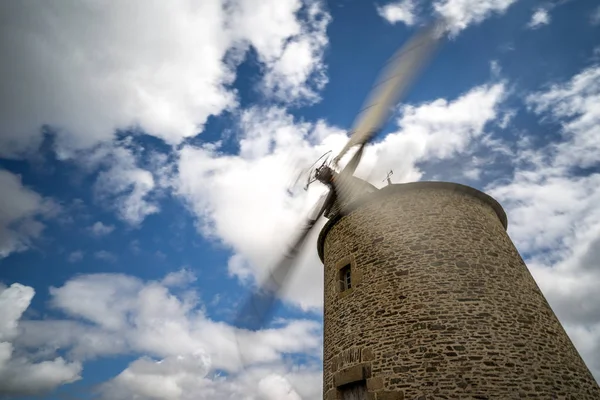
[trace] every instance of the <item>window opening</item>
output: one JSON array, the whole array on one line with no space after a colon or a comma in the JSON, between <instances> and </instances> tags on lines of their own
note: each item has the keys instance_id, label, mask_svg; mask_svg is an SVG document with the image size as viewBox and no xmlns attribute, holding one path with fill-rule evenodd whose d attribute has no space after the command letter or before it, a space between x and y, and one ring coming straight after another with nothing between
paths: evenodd
<instances>
[{"instance_id":1,"label":"window opening","mask_svg":"<svg viewBox=\"0 0 600 400\"><path fill-rule=\"evenodd\" d=\"M351 289L352 287L351 265L349 264L346 265L340 269L339 273L340 287L340 291L345 291Z\"/></svg>"},{"instance_id":2,"label":"window opening","mask_svg":"<svg viewBox=\"0 0 600 400\"><path fill-rule=\"evenodd\" d=\"M355 382L348 385L343 386L339 388L341 397L342 400L367 400L368 396L367 392L366 383L363 379L362 381Z\"/></svg>"}]
</instances>

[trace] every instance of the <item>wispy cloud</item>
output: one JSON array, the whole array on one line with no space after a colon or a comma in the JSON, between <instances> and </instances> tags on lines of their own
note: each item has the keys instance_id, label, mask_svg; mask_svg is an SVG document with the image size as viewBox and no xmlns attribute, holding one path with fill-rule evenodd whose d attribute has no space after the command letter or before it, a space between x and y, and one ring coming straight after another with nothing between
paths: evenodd
<instances>
[{"instance_id":1,"label":"wispy cloud","mask_svg":"<svg viewBox=\"0 0 600 400\"><path fill-rule=\"evenodd\" d=\"M113 263L117 261L117 256L114 254L108 251L104 250L101 250L94 253L94 257L97 259Z\"/></svg>"},{"instance_id":2,"label":"wispy cloud","mask_svg":"<svg viewBox=\"0 0 600 400\"><path fill-rule=\"evenodd\" d=\"M21 177L0 168L0 260L13 252L23 251L31 247L33 241L41 236L45 226L40 220L43 216L55 216L56 206L52 200L44 198L36 192L22 184Z\"/></svg>"},{"instance_id":3,"label":"wispy cloud","mask_svg":"<svg viewBox=\"0 0 600 400\"><path fill-rule=\"evenodd\" d=\"M98 221L88 228L92 235L99 237L107 235L111 233L115 228L113 225L105 225L102 221Z\"/></svg>"},{"instance_id":4,"label":"wispy cloud","mask_svg":"<svg viewBox=\"0 0 600 400\"><path fill-rule=\"evenodd\" d=\"M600 6L599 6L591 13L590 20L591 24L594 25L599 25L600 23Z\"/></svg>"},{"instance_id":5,"label":"wispy cloud","mask_svg":"<svg viewBox=\"0 0 600 400\"><path fill-rule=\"evenodd\" d=\"M67 260L71 263L75 263L80 261L83 259L84 255L83 251L74 251L69 254Z\"/></svg>"},{"instance_id":6,"label":"wispy cloud","mask_svg":"<svg viewBox=\"0 0 600 400\"><path fill-rule=\"evenodd\" d=\"M537 8L532 15L531 19L527 25L528 29L536 29L544 25L550 24L551 18L548 9L544 8Z\"/></svg>"}]
</instances>

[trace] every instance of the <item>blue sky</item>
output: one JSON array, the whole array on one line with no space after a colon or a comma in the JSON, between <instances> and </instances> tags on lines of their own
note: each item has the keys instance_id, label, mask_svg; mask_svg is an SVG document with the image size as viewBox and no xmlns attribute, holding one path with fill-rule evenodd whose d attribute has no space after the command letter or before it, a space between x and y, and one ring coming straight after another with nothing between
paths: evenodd
<instances>
[{"instance_id":1,"label":"blue sky","mask_svg":"<svg viewBox=\"0 0 600 400\"><path fill-rule=\"evenodd\" d=\"M270 329L248 334L232 325L236 308L284 248L289 235L324 189L317 185L289 196L287 191L296 173L328 150L341 150L356 114L385 60L426 21L441 15L449 21L448 39L368 149L356 174L379 187L391 168L394 183L433 179L460 182L484 190L499 200L508 213L510 235L596 379L600 379L600 220L600 10L596 1L462 0L402 1L236 0L226 8L223 0L194 1L182 0L167 3L121 2L72 4L55 1L36 7L24 2L0 2L0 53L0 104L0 310L4 321L0 327L0 397L35 398L164 399L229 399L245 395L252 399L321 399L322 267L316 254L316 235L312 236Z\"/></svg>"}]
</instances>

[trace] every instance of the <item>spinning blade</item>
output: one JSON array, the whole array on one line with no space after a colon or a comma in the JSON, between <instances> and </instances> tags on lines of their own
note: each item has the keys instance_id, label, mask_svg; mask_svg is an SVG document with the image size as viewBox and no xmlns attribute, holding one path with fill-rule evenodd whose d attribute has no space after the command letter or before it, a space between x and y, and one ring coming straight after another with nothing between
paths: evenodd
<instances>
[{"instance_id":1,"label":"spinning blade","mask_svg":"<svg viewBox=\"0 0 600 400\"><path fill-rule=\"evenodd\" d=\"M337 199L344 204L351 196L365 187L358 185L353 175L361 159L365 146L378 132L389 116L390 110L409 87L426 61L431 57L441 38L441 23L437 22L422 29L401 48L387 63L356 119L351 137L340 153L333 160L334 168L351 147L358 146L357 151L339 174L332 174L333 179L327 183L330 188L329 194L323 196L315 208L316 212L310 216L296 235L289 250L275 267L265 281L243 306L237 320L243 326L259 329L266 323L272 314L274 303L296 263L296 258L309 233L319 218Z\"/></svg>"}]
</instances>

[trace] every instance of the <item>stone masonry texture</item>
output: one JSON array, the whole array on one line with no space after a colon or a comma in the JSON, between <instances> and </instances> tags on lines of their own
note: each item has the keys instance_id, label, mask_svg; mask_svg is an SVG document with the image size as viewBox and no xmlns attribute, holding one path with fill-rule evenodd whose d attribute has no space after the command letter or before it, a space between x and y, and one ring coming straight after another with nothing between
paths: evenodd
<instances>
[{"instance_id":1,"label":"stone masonry texture","mask_svg":"<svg viewBox=\"0 0 600 400\"><path fill-rule=\"evenodd\" d=\"M325 284L324 303L324 399L341 399L339 388L357 382L365 382L370 400L393 399L600 399L600 389L547 302L506 232L506 217L500 205L487 195L467 186L441 182L419 182L407 184L390 185L351 204L344 213L330 219L319 236L319 253L324 263ZM339 282L339 269L351 264L352 288L342 292Z\"/></svg>"}]
</instances>

